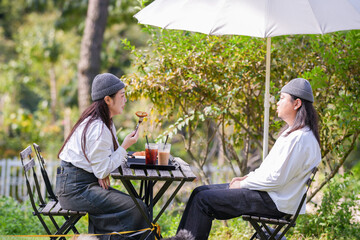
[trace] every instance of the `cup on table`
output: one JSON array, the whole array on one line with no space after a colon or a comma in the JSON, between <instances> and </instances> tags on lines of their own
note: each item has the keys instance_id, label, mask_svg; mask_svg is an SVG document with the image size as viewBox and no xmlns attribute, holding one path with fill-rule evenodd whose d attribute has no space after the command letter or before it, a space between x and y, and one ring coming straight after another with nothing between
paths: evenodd
<instances>
[{"instance_id":1,"label":"cup on table","mask_svg":"<svg viewBox=\"0 0 360 240\"><path fill-rule=\"evenodd\" d=\"M166 143L168 144L160 143L158 149L158 164L161 165L168 165L170 155L171 145L172 144Z\"/></svg>"},{"instance_id":2,"label":"cup on table","mask_svg":"<svg viewBox=\"0 0 360 240\"><path fill-rule=\"evenodd\" d=\"M158 144L154 143L148 143L150 144L145 143L145 163L148 165L155 165L158 155Z\"/></svg>"}]
</instances>

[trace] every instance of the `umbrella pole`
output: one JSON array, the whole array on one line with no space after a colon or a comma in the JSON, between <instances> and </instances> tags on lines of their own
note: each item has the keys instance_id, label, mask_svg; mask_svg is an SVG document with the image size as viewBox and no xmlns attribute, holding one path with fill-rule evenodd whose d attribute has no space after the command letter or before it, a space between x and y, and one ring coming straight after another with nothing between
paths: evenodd
<instances>
[{"instance_id":1,"label":"umbrella pole","mask_svg":"<svg viewBox=\"0 0 360 240\"><path fill-rule=\"evenodd\" d=\"M263 150L263 160L264 160L268 153L268 145L269 125L269 118L270 98L270 73L271 45L271 38L269 37L267 38L266 53L266 77L265 88L264 109L264 123Z\"/></svg>"}]
</instances>

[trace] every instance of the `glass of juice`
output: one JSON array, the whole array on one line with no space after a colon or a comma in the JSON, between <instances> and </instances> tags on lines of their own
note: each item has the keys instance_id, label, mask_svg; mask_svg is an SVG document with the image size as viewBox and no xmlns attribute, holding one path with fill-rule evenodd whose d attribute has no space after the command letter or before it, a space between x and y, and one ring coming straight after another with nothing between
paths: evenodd
<instances>
[{"instance_id":1,"label":"glass of juice","mask_svg":"<svg viewBox=\"0 0 360 240\"><path fill-rule=\"evenodd\" d=\"M168 144L160 143L158 149L158 164L161 165L168 165L169 158L170 156L171 144Z\"/></svg>"},{"instance_id":2,"label":"glass of juice","mask_svg":"<svg viewBox=\"0 0 360 240\"><path fill-rule=\"evenodd\" d=\"M154 143L151 143L147 144L146 142L145 147L145 163L151 165L155 165L158 155L158 144Z\"/></svg>"}]
</instances>

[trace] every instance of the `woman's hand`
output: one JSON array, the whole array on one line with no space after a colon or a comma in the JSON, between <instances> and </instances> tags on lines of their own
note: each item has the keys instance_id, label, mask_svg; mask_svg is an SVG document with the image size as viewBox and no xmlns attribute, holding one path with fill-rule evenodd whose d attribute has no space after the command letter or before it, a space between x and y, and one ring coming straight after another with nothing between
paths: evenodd
<instances>
[{"instance_id":1,"label":"woman's hand","mask_svg":"<svg viewBox=\"0 0 360 240\"><path fill-rule=\"evenodd\" d=\"M99 185L104 189L108 189L108 188L110 185L110 179L108 175L107 177L106 177L103 179L98 179Z\"/></svg>"},{"instance_id":2,"label":"woman's hand","mask_svg":"<svg viewBox=\"0 0 360 240\"><path fill-rule=\"evenodd\" d=\"M122 144L121 145L125 150L131 146L135 143L137 142L139 135L139 131L135 131L134 129L134 131L127 135L124 140Z\"/></svg>"},{"instance_id":3,"label":"woman's hand","mask_svg":"<svg viewBox=\"0 0 360 240\"><path fill-rule=\"evenodd\" d=\"M247 178L247 176L243 176L245 177L237 177L233 178L229 185L229 188L232 189L239 188L241 187L240 182Z\"/></svg>"}]
</instances>

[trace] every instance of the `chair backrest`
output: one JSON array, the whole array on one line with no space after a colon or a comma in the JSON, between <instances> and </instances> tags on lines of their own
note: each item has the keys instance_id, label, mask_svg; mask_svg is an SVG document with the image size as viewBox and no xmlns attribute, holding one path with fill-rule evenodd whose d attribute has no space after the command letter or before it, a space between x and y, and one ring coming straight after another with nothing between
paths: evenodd
<instances>
[{"instance_id":1,"label":"chair backrest","mask_svg":"<svg viewBox=\"0 0 360 240\"><path fill-rule=\"evenodd\" d=\"M305 202L308 190L309 190L310 186L314 179L315 175L319 168L315 167L311 170L311 173L309 178L306 183L306 191L303 196L299 204L298 208L296 212L292 217L292 222L295 222L301 210L301 209Z\"/></svg>"},{"instance_id":2,"label":"chair backrest","mask_svg":"<svg viewBox=\"0 0 360 240\"><path fill-rule=\"evenodd\" d=\"M49 179L48 174L46 170L46 163L44 159L41 154L41 151L40 146L35 143L33 143L33 145L37 158L39 162L39 165L41 169L41 173L45 184L47 193L48 193L48 197L52 200L57 202L58 200L54 193L51 183Z\"/></svg>"},{"instance_id":3,"label":"chair backrest","mask_svg":"<svg viewBox=\"0 0 360 240\"><path fill-rule=\"evenodd\" d=\"M315 167L311 170L311 172L310 176L306 183L307 188L300 202L296 212L294 215L290 215L290 218L287 219L290 221L287 225L287 226L277 238L278 239L282 239L289 229L293 226L295 226L295 223L297 218L306 199L307 193L318 169L319 168Z\"/></svg>"},{"instance_id":4,"label":"chair backrest","mask_svg":"<svg viewBox=\"0 0 360 240\"><path fill-rule=\"evenodd\" d=\"M62 209L59 203L52 200L45 202L43 197L41 193L39 182L36 172L35 165L35 161L32 155L32 150L31 146L29 146L21 152L20 156L22 164L24 171L24 175L26 180L26 184L30 201L33 209L34 210L33 214L38 217L38 218L45 230L48 235L58 235L67 234L70 229L73 230L74 233L79 234L79 233L75 226L79 219L87 213L83 212L81 213ZM44 181L50 183L45 168L45 163L41 155L39 146L35 144L34 148L36 152ZM61 226L53 216L62 216L66 219L64 220ZM49 227L44 218L45 215L49 218L53 225ZM47 186L47 191L53 190ZM55 233L51 232L55 226ZM49 239L59 239L56 237L52 237ZM61 240L65 239L65 237L58 238ZM33 178L29 179L32 173Z\"/></svg>"},{"instance_id":5,"label":"chair backrest","mask_svg":"<svg viewBox=\"0 0 360 240\"><path fill-rule=\"evenodd\" d=\"M42 207L46 205L46 204L42 195L41 192L39 181L36 173L35 166L35 161L33 157L32 156L32 150L31 146L29 146L22 151L21 150L20 157L24 172L29 198L35 214L37 215L39 214L38 207ZM30 180L30 179L31 173L33 177L33 181ZM38 201L38 204L35 202Z\"/></svg>"}]
</instances>

